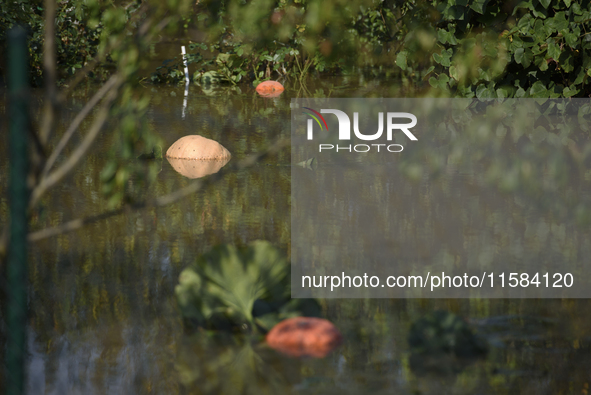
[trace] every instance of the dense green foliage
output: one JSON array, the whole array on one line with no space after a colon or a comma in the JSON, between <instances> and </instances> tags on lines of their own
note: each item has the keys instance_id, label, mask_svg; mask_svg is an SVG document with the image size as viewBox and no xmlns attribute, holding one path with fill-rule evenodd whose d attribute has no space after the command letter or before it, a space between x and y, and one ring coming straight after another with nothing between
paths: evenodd
<instances>
[{"instance_id":1,"label":"dense green foliage","mask_svg":"<svg viewBox=\"0 0 591 395\"><path fill-rule=\"evenodd\" d=\"M193 28L207 32L208 45L192 46L193 50L206 49L206 54L196 54L189 61L199 60L198 77L211 68L223 79L235 83L245 76L255 80L285 76L301 77L311 71L363 72L401 79L409 84L421 85L426 81L444 95L485 98L500 97L555 97L588 96L587 78L591 73L591 58L586 54L591 47L591 36L586 33L590 29L591 9L588 2L567 0L491 1L450 0L425 2L413 1L380 1L342 2L337 0L328 2L228 2L224 10L218 9L210 2L196 9ZM182 73L168 69L161 69L152 76L153 81L173 81L182 79ZM225 61L223 57L232 56L232 61Z\"/></svg>"},{"instance_id":2,"label":"dense green foliage","mask_svg":"<svg viewBox=\"0 0 591 395\"><path fill-rule=\"evenodd\" d=\"M558 0L532 0L520 2L496 1L464 1L439 1L436 7L440 13L434 29L428 31L437 38L433 58L436 63L434 71L437 75L429 79L430 85L462 96L483 98L506 97L585 97L591 93L587 83L588 77L591 73L591 59L588 54L591 44L591 35L586 34L591 26L591 3L584 1Z\"/></svg>"},{"instance_id":3,"label":"dense green foliage","mask_svg":"<svg viewBox=\"0 0 591 395\"><path fill-rule=\"evenodd\" d=\"M120 24L136 11L138 7L130 7L126 9L109 9L105 4L101 5L98 1L74 1L60 2L57 6L55 22L57 67L62 80L70 76L96 58L101 58L98 67L90 73L91 77L101 77L117 66L106 48L105 41L112 35ZM43 78L43 59L44 31L45 24L44 17L44 2L41 0L4 1L0 5L0 42L4 43L8 29L15 24L25 25L28 29L30 36L29 43L31 79L34 85L40 85Z\"/></svg>"},{"instance_id":4,"label":"dense green foliage","mask_svg":"<svg viewBox=\"0 0 591 395\"><path fill-rule=\"evenodd\" d=\"M204 1L193 5L191 11L182 13L183 18L174 34L187 44L189 53L187 60L196 82L205 84L223 82L235 84L245 80L254 81L290 77L301 79L311 72L363 73L400 79L406 84L434 87L442 95L485 98L498 97L587 97L590 93L586 83L591 71L591 58L587 53L591 47L591 4L581 0L531 0L525 1L477 0L411 1L407 0L379 1L360 0L351 2L339 0L323 1L273 1L259 0L246 2L231 0L224 2ZM110 54L106 38L122 27L139 6L131 4L125 8L98 2L67 2L58 7L57 25L59 66L63 73L70 73L104 50ZM17 22L26 22L32 30L31 61L37 78L41 76L40 65L43 21L41 4L35 0L3 4L0 20L0 40L8 26ZM151 77L152 82L179 82L185 79L180 54L154 71ZM117 56L104 57L103 66L118 64Z\"/></svg>"}]
</instances>

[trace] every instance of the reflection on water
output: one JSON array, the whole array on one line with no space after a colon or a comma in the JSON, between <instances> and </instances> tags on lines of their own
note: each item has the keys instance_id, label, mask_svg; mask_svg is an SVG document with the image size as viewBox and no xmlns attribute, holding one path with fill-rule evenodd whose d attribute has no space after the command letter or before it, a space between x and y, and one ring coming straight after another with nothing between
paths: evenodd
<instances>
[{"instance_id":1,"label":"reflection on water","mask_svg":"<svg viewBox=\"0 0 591 395\"><path fill-rule=\"evenodd\" d=\"M416 393L439 394L587 393L591 359L590 346L591 320L583 313L588 305L587 300L404 300L322 300L324 314L343 332L344 344L324 360L292 360L256 343L184 333L174 294L180 271L199 254L221 242L240 244L263 238L289 251L290 229L290 166L289 150L254 168L228 175L212 187L167 207L115 217L68 234L38 242L30 247L30 309L28 384L31 394L178 393ZM150 122L169 146L183 135L200 134L222 143L237 160L264 148L276 135L289 136L290 89L276 99L261 98L245 88L239 93L207 97L191 91L185 120L181 120L182 88L151 87L155 99L149 114ZM472 362L460 370L445 375L411 369L408 336L410 325L426 312L444 309L468 318L474 329L485 337L490 349L486 358ZM75 174L45 197L38 215L31 220L33 230L101 212L108 208L100 193L99 176L110 141L103 138ZM164 161L156 183L141 193L163 195L191 183ZM362 90L334 90L348 81L325 81L322 86L308 86L309 92L327 95L330 91L341 96L394 95L387 87L380 90L372 83ZM0 218L7 218L6 177L0 176ZM7 174L6 141L0 143L0 175ZM82 93L66 113L66 117L79 108L86 94ZM477 233L481 222L466 223L467 229ZM458 201L457 211L471 206L470 201Z\"/></svg>"},{"instance_id":2,"label":"reflection on water","mask_svg":"<svg viewBox=\"0 0 591 395\"><path fill-rule=\"evenodd\" d=\"M314 172L296 168L292 173L292 261L294 272L292 284L294 295L321 297L546 297L591 297L591 281L585 274L591 254L591 236L587 227L582 225L591 206L591 184L588 177L581 176L591 155L572 154L589 152L591 145L587 131L591 106L588 100L548 100L542 103L533 99L492 100L440 99L417 99L318 100L304 99L292 102L292 141L293 163L315 155L318 165ZM375 131L375 116L392 110L412 113L421 121L412 131L419 141L411 141L400 131L394 130L392 142L384 134L376 140L337 140L337 117L327 117L327 130L314 129L314 139L308 140L306 130L307 117L300 109L313 108L338 108L348 114L359 113L359 131ZM373 286L355 287L350 278L366 274L377 279ZM404 144L404 152L390 153L384 147L393 142ZM509 286L508 277L513 272L519 273L519 287ZM398 286L384 286L387 278L398 278ZM329 276L329 287L320 287L320 276ZM361 152L348 152L349 142ZM465 272L471 286L461 279Z\"/></svg>"}]
</instances>

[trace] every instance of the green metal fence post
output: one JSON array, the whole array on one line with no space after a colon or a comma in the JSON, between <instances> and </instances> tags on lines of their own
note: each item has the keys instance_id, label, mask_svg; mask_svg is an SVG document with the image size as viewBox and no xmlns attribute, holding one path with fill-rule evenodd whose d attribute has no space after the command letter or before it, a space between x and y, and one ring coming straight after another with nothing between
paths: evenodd
<instances>
[{"instance_id":1,"label":"green metal fence post","mask_svg":"<svg viewBox=\"0 0 591 395\"><path fill-rule=\"evenodd\" d=\"M9 182L10 216L10 243L8 253L8 265L7 269L8 285L7 330L8 330L6 356L6 393L10 395L20 395L24 393L27 315L27 218L28 192L27 188L28 156L27 144L28 136L28 87L29 83L27 54L28 50L26 33L22 27L15 27L8 33L8 60L9 116L10 177Z\"/></svg>"}]
</instances>

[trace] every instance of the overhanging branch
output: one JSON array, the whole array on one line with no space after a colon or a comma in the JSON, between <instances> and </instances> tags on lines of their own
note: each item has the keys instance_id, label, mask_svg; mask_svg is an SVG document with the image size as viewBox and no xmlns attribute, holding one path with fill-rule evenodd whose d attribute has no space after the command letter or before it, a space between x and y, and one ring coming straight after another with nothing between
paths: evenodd
<instances>
[{"instance_id":1,"label":"overhanging branch","mask_svg":"<svg viewBox=\"0 0 591 395\"><path fill-rule=\"evenodd\" d=\"M65 162L53 172L41 179L39 183L33 190L29 204L30 208L34 207L40 198L46 191L65 177L78 163L89 149L106 122L110 111L111 106L117 97L118 88L122 85L124 79L119 76L115 75L116 80L110 88L110 91L96 117L93 124L81 143Z\"/></svg>"},{"instance_id":2,"label":"overhanging branch","mask_svg":"<svg viewBox=\"0 0 591 395\"><path fill-rule=\"evenodd\" d=\"M59 155L63 150L84 119L117 82L118 77L117 75L113 75L94 95L77 115L64 134L46 162L43 171L41 175L41 179L45 178L51 169Z\"/></svg>"}]
</instances>

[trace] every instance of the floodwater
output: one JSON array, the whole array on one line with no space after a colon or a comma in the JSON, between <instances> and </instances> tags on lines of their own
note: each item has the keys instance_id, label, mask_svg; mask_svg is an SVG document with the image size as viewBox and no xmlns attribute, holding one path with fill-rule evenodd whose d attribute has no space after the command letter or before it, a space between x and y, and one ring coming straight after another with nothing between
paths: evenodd
<instances>
[{"instance_id":1,"label":"floodwater","mask_svg":"<svg viewBox=\"0 0 591 395\"><path fill-rule=\"evenodd\" d=\"M28 332L27 389L30 394L274 394L286 393L321 394L399 393L410 394L587 394L591 380L591 318L584 313L591 304L585 299L382 299L378 300L340 299L321 300L324 315L341 330L345 342L325 359L290 359L260 344L224 335L185 331L173 292L180 272L200 254L218 243L244 244L257 239L265 239L288 252L290 247L290 154L288 149L254 167L230 174L211 186L169 206L119 215L89 225L77 231L38 241L30 246L30 316ZM183 87L146 86L153 96L147 122L162 137L166 148L183 135L198 134L218 141L233 154L232 162L262 150L278 136L289 137L290 99L299 95L345 97L393 97L400 87L384 82L343 79L309 83L305 90L290 86L278 99L259 98L251 87L215 92L191 85L187 106L183 109ZM45 196L32 220L31 231L53 226L72 219L94 215L109 209L102 195L99 175L113 142L106 131L71 176ZM433 310L447 310L465 318L488 345L489 353L483 358L459 361L452 357L426 356L413 360L408 338L412 322ZM191 183L163 160L155 183L142 192L145 196L162 196ZM7 219L7 178L6 133L2 133L0 163L0 218ZM63 113L64 122L71 119L95 88L78 90ZM555 210L539 216L557 222ZM486 224L474 222L473 233ZM468 203L457 201L458 211ZM2 119L7 114L3 98Z\"/></svg>"}]
</instances>

